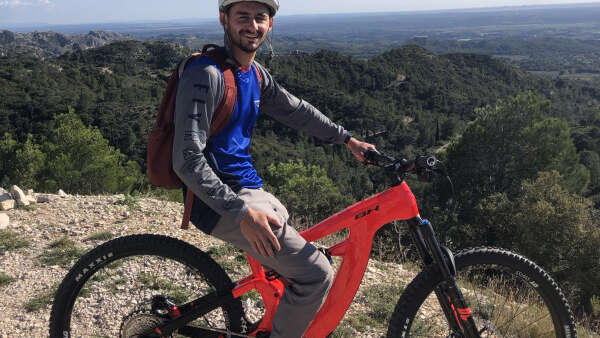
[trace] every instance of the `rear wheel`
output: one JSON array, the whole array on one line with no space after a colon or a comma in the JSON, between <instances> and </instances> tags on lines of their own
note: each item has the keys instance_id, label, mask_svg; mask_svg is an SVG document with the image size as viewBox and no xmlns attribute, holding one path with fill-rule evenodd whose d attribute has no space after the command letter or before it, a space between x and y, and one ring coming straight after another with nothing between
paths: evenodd
<instances>
[{"instance_id":1,"label":"rear wheel","mask_svg":"<svg viewBox=\"0 0 600 338\"><path fill-rule=\"evenodd\" d=\"M55 296L50 319L50 337L141 337L150 334L155 327L167 320L152 310L152 302L158 298L177 304L182 304L217 290L230 290L234 284L224 271L210 256L193 246L177 239L155 235L135 235L115 239L96 248L84 255L69 272L59 287ZM239 298L227 303L190 323L188 327L197 327L213 329L222 332L243 332L244 326L242 305Z\"/></svg>"},{"instance_id":2,"label":"rear wheel","mask_svg":"<svg viewBox=\"0 0 600 338\"><path fill-rule=\"evenodd\" d=\"M521 256L506 250L493 248L475 248L462 251L455 256L457 272L457 282L466 301L482 337L577 337L572 314L563 294L550 276L534 263ZM389 324L388 337L462 337L461 332L452 332L434 291L443 280L436 266L429 266L411 282L397 304Z\"/></svg>"}]
</instances>

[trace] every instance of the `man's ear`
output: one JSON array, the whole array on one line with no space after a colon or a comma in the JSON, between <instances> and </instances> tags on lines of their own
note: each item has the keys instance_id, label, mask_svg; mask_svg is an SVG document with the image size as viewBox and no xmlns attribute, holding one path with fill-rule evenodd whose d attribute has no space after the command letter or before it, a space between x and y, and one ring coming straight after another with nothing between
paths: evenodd
<instances>
[{"instance_id":1,"label":"man's ear","mask_svg":"<svg viewBox=\"0 0 600 338\"><path fill-rule=\"evenodd\" d=\"M220 24L224 27L225 27L227 18L226 17L226 13L221 11L220 12Z\"/></svg>"},{"instance_id":2,"label":"man's ear","mask_svg":"<svg viewBox=\"0 0 600 338\"><path fill-rule=\"evenodd\" d=\"M272 17L270 17L269 22L269 27L268 31L271 31L273 27L274 22L274 18Z\"/></svg>"}]
</instances>

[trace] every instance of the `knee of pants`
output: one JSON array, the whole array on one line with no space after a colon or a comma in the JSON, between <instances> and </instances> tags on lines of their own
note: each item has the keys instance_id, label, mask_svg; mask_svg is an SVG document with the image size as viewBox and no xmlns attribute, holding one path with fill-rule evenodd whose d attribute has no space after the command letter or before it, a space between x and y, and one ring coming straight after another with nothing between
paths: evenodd
<instances>
[{"instance_id":1,"label":"knee of pants","mask_svg":"<svg viewBox=\"0 0 600 338\"><path fill-rule=\"evenodd\" d=\"M330 287L333 282L334 277L335 273L332 266L324 256L322 256L315 262L306 270L306 275L302 278L295 278L297 283L298 282L304 285L313 285L313 293L323 293L327 291Z\"/></svg>"},{"instance_id":2,"label":"knee of pants","mask_svg":"<svg viewBox=\"0 0 600 338\"><path fill-rule=\"evenodd\" d=\"M306 297L312 301L315 300L324 300L331 287L333 283L334 277L334 271L328 263L327 266L316 266L312 277L310 282L304 283L300 285L298 284L293 284L296 295Z\"/></svg>"},{"instance_id":3,"label":"knee of pants","mask_svg":"<svg viewBox=\"0 0 600 338\"><path fill-rule=\"evenodd\" d=\"M328 261L327 264L321 265L319 267L321 275L320 283L325 291L329 289L333 283L335 273L332 266Z\"/></svg>"}]
</instances>

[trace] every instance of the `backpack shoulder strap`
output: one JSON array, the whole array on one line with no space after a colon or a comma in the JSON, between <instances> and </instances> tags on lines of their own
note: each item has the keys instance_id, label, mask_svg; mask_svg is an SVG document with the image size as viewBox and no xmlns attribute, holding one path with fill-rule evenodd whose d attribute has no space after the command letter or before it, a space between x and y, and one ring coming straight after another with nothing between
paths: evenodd
<instances>
[{"instance_id":1,"label":"backpack shoulder strap","mask_svg":"<svg viewBox=\"0 0 600 338\"><path fill-rule=\"evenodd\" d=\"M263 85L262 81L262 77L259 69L258 66L257 67L255 63L253 66L254 67L257 78L259 85L261 96L262 94L263 89L262 85Z\"/></svg>"},{"instance_id":2,"label":"backpack shoulder strap","mask_svg":"<svg viewBox=\"0 0 600 338\"><path fill-rule=\"evenodd\" d=\"M235 80L233 69L233 65L227 61L228 56L224 48L213 45L206 45L203 49L203 54L208 56L213 60L224 76L225 90L222 99L217 107L214 111L209 134L212 136L217 134L224 129L232 116L237 98L237 87Z\"/></svg>"},{"instance_id":3,"label":"backpack shoulder strap","mask_svg":"<svg viewBox=\"0 0 600 338\"><path fill-rule=\"evenodd\" d=\"M193 53L193 54L187 57L183 60L180 63L177 70L178 77L179 79L182 75L186 67L194 61L199 57L202 56L202 53Z\"/></svg>"}]
</instances>

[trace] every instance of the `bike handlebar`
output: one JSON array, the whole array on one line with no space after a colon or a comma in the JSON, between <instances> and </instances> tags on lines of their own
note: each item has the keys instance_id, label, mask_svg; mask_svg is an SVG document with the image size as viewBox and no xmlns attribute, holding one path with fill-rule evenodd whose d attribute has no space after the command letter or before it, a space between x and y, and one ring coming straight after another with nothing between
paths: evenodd
<instances>
[{"instance_id":1,"label":"bike handlebar","mask_svg":"<svg viewBox=\"0 0 600 338\"><path fill-rule=\"evenodd\" d=\"M364 154L366 164L378 166L382 167L387 170L392 171L396 174L402 175L406 173L415 172L419 177L428 179L429 174L436 168L436 165L439 161L432 155L420 156L410 159L396 159L388 155L372 150L367 150Z\"/></svg>"},{"instance_id":2,"label":"bike handlebar","mask_svg":"<svg viewBox=\"0 0 600 338\"><path fill-rule=\"evenodd\" d=\"M453 200L455 200L455 192L453 183L443 163L434 156L432 155L420 156L410 159L403 158L398 160L388 155L372 150L367 150L364 154L365 160L365 164L382 167L387 171L395 176L398 181L402 182L406 174L409 173L414 172L420 181L432 182L434 173L441 174L446 177L452 192ZM457 204L454 204L455 209Z\"/></svg>"}]
</instances>

